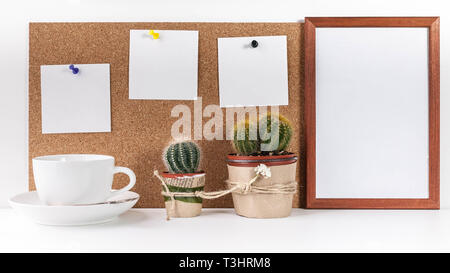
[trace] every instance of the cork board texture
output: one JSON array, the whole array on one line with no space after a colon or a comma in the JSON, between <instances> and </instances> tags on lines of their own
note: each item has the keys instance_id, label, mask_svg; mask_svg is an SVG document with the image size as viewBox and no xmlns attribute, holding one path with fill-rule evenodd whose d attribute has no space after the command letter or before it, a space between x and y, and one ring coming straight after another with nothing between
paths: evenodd
<instances>
[{"instance_id":1,"label":"cork board texture","mask_svg":"<svg viewBox=\"0 0 450 273\"><path fill-rule=\"evenodd\" d=\"M199 30L198 94L202 99L203 108L210 104L219 104L217 38L224 37L287 35L288 59L289 106L280 106L280 113L290 119L294 127L294 134L289 150L299 155L297 174L300 192L294 197L293 207L304 207L305 162L305 142L303 116L303 24L299 23L30 23L29 28L29 189L35 190L31 159L37 156L67 153L91 153L113 155L116 160L116 165L129 167L136 173L137 181L133 190L142 196L135 207L159 208L164 206L160 183L153 175L153 170L165 171L161 156L164 147L171 142L171 126L178 118L171 117L171 110L175 105L184 104L191 107L193 125L194 101L140 100L128 100L129 29L193 30ZM40 65L67 64L72 64L110 63L111 99L111 133L42 134L41 113ZM228 174L225 159L226 155L233 152L231 142L225 139L226 130L224 129L224 140L202 140L196 141L202 149L202 160L201 167L206 173L206 192L224 189ZM231 195L213 200L204 200L203 206L219 208L233 207ZM114 188L122 187L128 183L126 175L121 174L115 175ZM211 118L203 118L203 125ZM224 124L226 115L223 108Z\"/></svg>"}]
</instances>

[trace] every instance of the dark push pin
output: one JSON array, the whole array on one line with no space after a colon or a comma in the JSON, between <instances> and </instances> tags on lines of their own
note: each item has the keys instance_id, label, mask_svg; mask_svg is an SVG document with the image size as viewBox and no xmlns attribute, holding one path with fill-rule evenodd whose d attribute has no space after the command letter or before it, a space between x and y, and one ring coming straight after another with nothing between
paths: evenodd
<instances>
[{"instance_id":1,"label":"dark push pin","mask_svg":"<svg viewBox=\"0 0 450 273\"><path fill-rule=\"evenodd\" d=\"M258 47L258 42L255 40L254 39L251 43L251 47L254 48Z\"/></svg>"},{"instance_id":2,"label":"dark push pin","mask_svg":"<svg viewBox=\"0 0 450 273\"><path fill-rule=\"evenodd\" d=\"M78 74L79 70L79 68L76 68L72 63L69 67L69 69L71 69L73 74Z\"/></svg>"}]
</instances>

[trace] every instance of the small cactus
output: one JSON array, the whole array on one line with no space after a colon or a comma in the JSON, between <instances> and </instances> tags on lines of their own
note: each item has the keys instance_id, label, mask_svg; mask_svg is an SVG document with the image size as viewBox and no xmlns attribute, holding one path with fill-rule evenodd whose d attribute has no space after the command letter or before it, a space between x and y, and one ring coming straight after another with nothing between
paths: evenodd
<instances>
[{"instance_id":1,"label":"small cactus","mask_svg":"<svg viewBox=\"0 0 450 273\"><path fill-rule=\"evenodd\" d=\"M257 128L257 138L254 140L250 138L250 130L252 122L247 119L240 122L240 126L236 125L234 129L234 136L233 145L239 155L271 154L279 154L285 151L289 144L292 136L292 127L288 119L281 115L273 115L273 119L271 113L269 113L258 120L256 128ZM245 130L238 130L239 127L242 127L243 122ZM271 132L273 128L275 132ZM278 134L273 133L278 131Z\"/></svg>"},{"instance_id":2,"label":"small cactus","mask_svg":"<svg viewBox=\"0 0 450 273\"><path fill-rule=\"evenodd\" d=\"M261 143L266 145L261 145L261 147L264 151L273 152L277 154L285 150L288 146L290 142L292 135L292 127L288 119L281 115L276 115L273 119L270 113L261 118L259 121L259 128L263 127L263 133L259 132L260 133ZM279 133L276 135L272 133L272 129L276 129L274 130ZM277 137L279 141L272 141L273 137ZM274 124L271 123L274 122Z\"/></svg>"},{"instance_id":3,"label":"small cactus","mask_svg":"<svg viewBox=\"0 0 450 273\"><path fill-rule=\"evenodd\" d=\"M172 144L166 148L163 155L163 159L170 173L196 173L199 165L200 159L200 149L196 143L190 141L181 142Z\"/></svg>"},{"instance_id":4,"label":"small cactus","mask_svg":"<svg viewBox=\"0 0 450 273\"><path fill-rule=\"evenodd\" d=\"M254 140L250 139L250 127L258 128L250 120L246 119L246 120L242 121L234 126L234 139L233 141L234 147L239 154L243 155L247 155L255 153L259 151L259 141L257 136ZM243 128L243 130L239 130L239 128Z\"/></svg>"}]
</instances>

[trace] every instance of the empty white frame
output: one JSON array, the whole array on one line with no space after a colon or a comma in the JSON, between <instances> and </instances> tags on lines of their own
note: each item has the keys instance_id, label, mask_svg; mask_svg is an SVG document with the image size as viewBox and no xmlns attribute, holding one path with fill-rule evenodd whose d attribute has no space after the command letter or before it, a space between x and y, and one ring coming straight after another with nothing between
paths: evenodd
<instances>
[{"instance_id":1,"label":"empty white frame","mask_svg":"<svg viewBox=\"0 0 450 273\"><path fill-rule=\"evenodd\" d=\"M430 50L431 25L436 22L437 18L428 18L427 25L419 20L420 25L411 18L308 18L306 29L306 77L313 75L314 79L306 78L307 138L307 150L308 207L329 208L439 208L438 183L434 173L439 164L439 143L435 141L439 126L435 119L439 89L429 83L436 80L436 72Z\"/></svg>"}]
</instances>

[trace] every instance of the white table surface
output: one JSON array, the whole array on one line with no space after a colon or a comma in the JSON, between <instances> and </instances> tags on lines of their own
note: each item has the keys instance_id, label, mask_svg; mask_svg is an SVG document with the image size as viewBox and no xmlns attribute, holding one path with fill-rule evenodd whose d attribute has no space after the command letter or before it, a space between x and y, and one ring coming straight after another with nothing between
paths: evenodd
<instances>
[{"instance_id":1,"label":"white table surface","mask_svg":"<svg viewBox=\"0 0 450 273\"><path fill-rule=\"evenodd\" d=\"M169 221L165 221L165 209L131 209L112 222L88 226L65 227L45 226L32 223L11 209L0 209L0 252L362 252L450 252L450 210L342 210L314 210L294 209L290 217L278 219L253 219L237 216L232 209L204 209L201 216L193 218L176 218Z\"/></svg>"}]
</instances>

